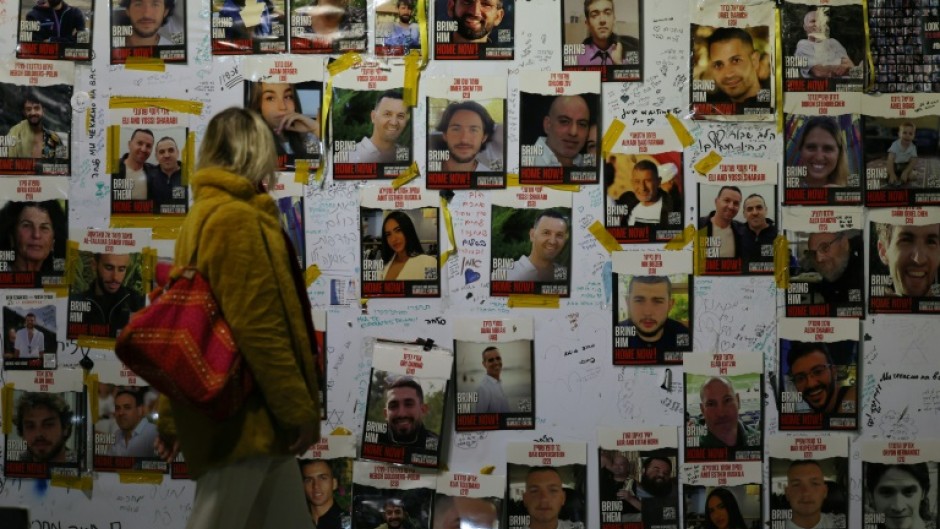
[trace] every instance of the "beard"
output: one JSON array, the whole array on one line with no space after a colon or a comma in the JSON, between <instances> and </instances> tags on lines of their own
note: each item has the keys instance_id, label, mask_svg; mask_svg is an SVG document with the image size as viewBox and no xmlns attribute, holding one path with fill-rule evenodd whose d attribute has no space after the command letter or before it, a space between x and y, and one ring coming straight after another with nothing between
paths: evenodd
<instances>
[{"instance_id":1,"label":"beard","mask_svg":"<svg viewBox=\"0 0 940 529\"><path fill-rule=\"evenodd\" d=\"M471 156L463 158L459 157L456 153L450 151L449 155L451 160L461 164L468 163L472 162L475 158L475 154Z\"/></svg>"},{"instance_id":2,"label":"beard","mask_svg":"<svg viewBox=\"0 0 940 529\"><path fill-rule=\"evenodd\" d=\"M667 479L659 480L651 479L644 475L641 479L641 487L655 497L664 497L669 495L672 490L672 485L671 481Z\"/></svg>"},{"instance_id":3,"label":"beard","mask_svg":"<svg viewBox=\"0 0 940 529\"><path fill-rule=\"evenodd\" d=\"M49 462L54 460L65 450L65 437L63 436L59 441L51 446L43 455L35 454L29 446L27 448L29 454L34 462Z\"/></svg>"},{"instance_id":4,"label":"beard","mask_svg":"<svg viewBox=\"0 0 940 529\"><path fill-rule=\"evenodd\" d=\"M849 261L849 257L847 254L844 259L833 264L833 265L828 271L817 270L827 282L835 282L842 276L846 269Z\"/></svg>"},{"instance_id":5,"label":"beard","mask_svg":"<svg viewBox=\"0 0 940 529\"><path fill-rule=\"evenodd\" d=\"M411 21L413 17L410 15L399 15L399 21L404 24L409 24Z\"/></svg>"},{"instance_id":6,"label":"beard","mask_svg":"<svg viewBox=\"0 0 940 529\"><path fill-rule=\"evenodd\" d=\"M824 412L834 397L835 393L835 382L833 379L828 385L820 384L811 388L807 388L807 390L803 392L804 394L821 388L826 392L826 398L820 407L816 407L807 401L806 402L816 412Z\"/></svg>"},{"instance_id":7,"label":"beard","mask_svg":"<svg viewBox=\"0 0 940 529\"><path fill-rule=\"evenodd\" d=\"M458 19L458 28L457 33L467 40L475 40L483 38L489 34L492 29L492 25L487 24L487 21L481 17L480 29L475 31L470 28L465 22L467 19L475 17L465 15L465 16Z\"/></svg>"},{"instance_id":8,"label":"beard","mask_svg":"<svg viewBox=\"0 0 940 529\"><path fill-rule=\"evenodd\" d=\"M643 330L640 326L636 325L635 326L638 335L646 341L648 341L658 333L662 331L665 325L665 321L656 327L651 331L647 332Z\"/></svg>"}]
</instances>

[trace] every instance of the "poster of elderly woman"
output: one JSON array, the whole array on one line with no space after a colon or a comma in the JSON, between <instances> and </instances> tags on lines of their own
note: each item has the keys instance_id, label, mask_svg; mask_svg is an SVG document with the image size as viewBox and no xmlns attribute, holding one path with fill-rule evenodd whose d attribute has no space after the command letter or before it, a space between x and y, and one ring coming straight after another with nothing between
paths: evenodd
<instances>
[{"instance_id":1,"label":"poster of elderly woman","mask_svg":"<svg viewBox=\"0 0 940 529\"><path fill-rule=\"evenodd\" d=\"M0 180L0 238L0 288L28 288L61 284L64 271L67 235L67 179L58 177L18 177Z\"/></svg>"}]
</instances>

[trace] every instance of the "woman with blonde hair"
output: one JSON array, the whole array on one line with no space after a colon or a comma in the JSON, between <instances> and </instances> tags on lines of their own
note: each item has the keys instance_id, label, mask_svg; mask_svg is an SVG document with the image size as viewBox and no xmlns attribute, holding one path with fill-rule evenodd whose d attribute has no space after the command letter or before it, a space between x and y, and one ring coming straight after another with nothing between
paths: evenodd
<instances>
[{"instance_id":1,"label":"woman with blonde hair","mask_svg":"<svg viewBox=\"0 0 940 529\"><path fill-rule=\"evenodd\" d=\"M259 113L231 107L212 118L206 130L192 182L194 203L182 226L176 246L175 261L177 265L193 264L210 284L236 344L254 378L255 386L240 409L227 419L217 422L186 404L161 397L157 453L170 461L181 448L197 488L188 528L313 528L306 506L301 477L294 455L303 453L319 438L319 410L315 344L309 302L292 247L279 224L279 208L265 189L274 183L277 152L269 129Z\"/></svg>"},{"instance_id":2,"label":"woman with blonde hair","mask_svg":"<svg viewBox=\"0 0 940 529\"><path fill-rule=\"evenodd\" d=\"M804 124L798 147L800 165L807 168L802 180L802 187L839 187L846 186L849 173L849 164L844 135L838 124L833 118L825 116L815 116L808 119Z\"/></svg>"}]
</instances>

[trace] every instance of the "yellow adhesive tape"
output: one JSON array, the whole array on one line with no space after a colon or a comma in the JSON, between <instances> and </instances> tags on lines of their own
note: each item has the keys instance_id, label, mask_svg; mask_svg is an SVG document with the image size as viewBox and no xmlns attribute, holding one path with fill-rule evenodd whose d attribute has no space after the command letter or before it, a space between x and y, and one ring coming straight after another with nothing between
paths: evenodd
<instances>
[{"instance_id":1,"label":"yellow adhesive tape","mask_svg":"<svg viewBox=\"0 0 940 529\"><path fill-rule=\"evenodd\" d=\"M54 487L85 491L87 492L93 490L93 476L87 473L76 476L72 476L59 474L53 472L50 477L50 485Z\"/></svg>"},{"instance_id":2,"label":"yellow adhesive tape","mask_svg":"<svg viewBox=\"0 0 940 529\"><path fill-rule=\"evenodd\" d=\"M694 169L702 175L706 175L720 163L723 158L716 151L712 150L706 156L701 159L694 165Z\"/></svg>"},{"instance_id":3,"label":"yellow adhesive tape","mask_svg":"<svg viewBox=\"0 0 940 529\"><path fill-rule=\"evenodd\" d=\"M330 435L352 435L352 431L342 426L338 426L340 427L337 427L332 431Z\"/></svg>"},{"instance_id":4,"label":"yellow adhesive tape","mask_svg":"<svg viewBox=\"0 0 940 529\"><path fill-rule=\"evenodd\" d=\"M421 57L418 51L413 49L409 54L404 57L405 64L405 68L403 92L403 101L406 106L413 107L417 105L418 97L418 92L419 76L421 64Z\"/></svg>"},{"instance_id":5,"label":"yellow adhesive tape","mask_svg":"<svg viewBox=\"0 0 940 529\"><path fill-rule=\"evenodd\" d=\"M479 472L482 475L492 475L496 468L496 467L492 465L489 465L482 467Z\"/></svg>"},{"instance_id":6,"label":"yellow adhesive tape","mask_svg":"<svg viewBox=\"0 0 940 529\"><path fill-rule=\"evenodd\" d=\"M453 224L452 215L450 211L448 202L442 195L440 201L442 214L449 243L449 247L446 251L441 253L439 261L439 268L443 268L446 262L452 255L456 254L456 245Z\"/></svg>"},{"instance_id":7,"label":"yellow adhesive tape","mask_svg":"<svg viewBox=\"0 0 940 529\"><path fill-rule=\"evenodd\" d=\"M99 419L98 400L99 400L98 391L99 379L97 373L86 372L84 379L85 386L87 387L89 404L91 412L91 420L92 424L96 423Z\"/></svg>"},{"instance_id":8,"label":"yellow adhesive tape","mask_svg":"<svg viewBox=\"0 0 940 529\"><path fill-rule=\"evenodd\" d=\"M80 264L79 249L79 242L70 240L66 242L66 258L64 274L64 281L66 285L71 284L77 275Z\"/></svg>"},{"instance_id":9,"label":"yellow adhesive tape","mask_svg":"<svg viewBox=\"0 0 940 529\"><path fill-rule=\"evenodd\" d=\"M680 119L672 113L667 113L666 118L680 142L685 147L689 147L694 143L694 139Z\"/></svg>"},{"instance_id":10,"label":"yellow adhesive tape","mask_svg":"<svg viewBox=\"0 0 940 529\"><path fill-rule=\"evenodd\" d=\"M118 473L120 483L129 484L151 484L158 485L163 482L163 474L156 471L122 471Z\"/></svg>"},{"instance_id":11,"label":"yellow adhesive tape","mask_svg":"<svg viewBox=\"0 0 940 529\"><path fill-rule=\"evenodd\" d=\"M788 289L790 281L790 268L789 270L790 258L789 243L787 239L783 234L779 234L774 241L774 274L777 287L784 290Z\"/></svg>"},{"instance_id":12,"label":"yellow adhesive tape","mask_svg":"<svg viewBox=\"0 0 940 529\"><path fill-rule=\"evenodd\" d=\"M116 165L119 161L121 155L120 150L120 125L109 125L106 130L106 170L108 175L116 174Z\"/></svg>"},{"instance_id":13,"label":"yellow adhesive tape","mask_svg":"<svg viewBox=\"0 0 940 529\"><path fill-rule=\"evenodd\" d=\"M515 173L506 173L506 179L507 187L520 186L519 175Z\"/></svg>"},{"instance_id":14,"label":"yellow adhesive tape","mask_svg":"<svg viewBox=\"0 0 940 529\"><path fill-rule=\"evenodd\" d=\"M681 250L694 241L697 230L693 225L688 225L685 229L665 244L665 250Z\"/></svg>"},{"instance_id":15,"label":"yellow adhesive tape","mask_svg":"<svg viewBox=\"0 0 940 529\"><path fill-rule=\"evenodd\" d=\"M420 174L418 166L416 162L412 162L412 164L404 171L397 176L391 183L392 187L397 190L403 185L418 177Z\"/></svg>"},{"instance_id":16,"label":"yellow adhesive tape","mask_svg":"<svg viewBox=\"0 0 940 529\"><path fill-rule=\"evenodd\" d=\"M294 182L300 184L307 185L309 181L310 170L309 169L309 161L305 159L297 159L295 161Z\"/></svg>"},{"instance_id":17,"label":"yellow adhesive tape","mask_svg":"<svg viewBox=\"0 0 940 529\"><path fill-rule=\"evenodd\" d=\"M183 171L181 177L182 185L188 187L194 171L196 156L196 135L195 131L190 131L187 136L186 144L183 153Z\"/></svg>"},{"instance_id":18,"label":"yellow adhesive tape","mask_svg":"<svg viewBox=\"0 0 940 529\"><path fill-rule=\"evenodd\" d=\"M421 53L422 62L421 67L422 69L427 66L429 59L429 35L427 19L427 0L418 0L417 5L417 19L419 26L419 30Z\"/></svg>"},{"instance_id":19,"label":"yellow adhesive tape","mask_svg":"<svg viewBox=\"0 0 940 529\"><path fill-rule=\"evenodd\" d=\"M618 251L622 249L620 243L609 233L604 225L600 221L596 221L589 226L588 230L601 244L608 252Z\"/></svg>"},{"instance_id":20,"label":"yellow adhesive tape","mask_svg":"<svg viewBox=\"0 0 940 529\"><path fill-rule=\"evenodd\" d=\"M615 118L603 136L602 141L602 157L605 161L619 138L626 129L625 123L619 119Z\"/></svg>"},{"instance_id":21,"label":"yellow adhesive tape","mask_svg":"<svg viewBox=\"0 0 940 529\"><path fill-rule=\"evenodd\" d=\"M166 68L163 59L157 58L132 57L127 57L124 65L126 69L153 72L165 72Z\"/></svg>"},{"instance_id":22,"label":"yellow adhesive tape","mask_svg":"<svg viewBox=\"0 0 940 529\"><path fill-rule=\"evenodd\" d=\"M183 113L198 115L202 114L203 104L197 101L168 98L138 97L113 97L109 99L109 108L115 109L128 108L133 108L156 107Z\"/></svg>"},{"instance_id":23,"label":"yellow adhesive tape","mask_svg":"<svg viewBox=\"0 0 940 529\"><path fill-rule=\"evenodd\" d=\"M519 294L521 295L513 295L508 297L507 304L509 308L537 308L556 309L560 307L560 297L552 295Z\"/></svg>"},{"instance_id":24,"label":"yellow adhesive tape","mask_svg":"<svg viewBox=\"0 0 940 529\"><path fill-rule=\"evenodd\" d=\"M305 269L305 282L306 286L309 286L315 282L322 274L317 264L313 264Z\"/></svg>"},{"instance_id":25,"label":"yellow adhesive tape","mask_svg":"<svg viewBox=\"0 0 940 529\"><path fill-rule=\"evenodd\" d=\"M582 187L578 184L553 184L549 185L545 185L545 187L561 191L574 192L579 192Z\"/></svg>"},{"instance_id":26,"label":"yellow adhesive tape","mask_svg":"<svg viewBox=\"0 0 940 529\"><path fill-rule=\"evenodd\" d=\"M362 62L362 58L359 53L351 51L345 53L336 60L329 64L327 68L331 76L334 76Z\"/></svg>"},{"instance_id":27,"label":"yellow adhesive tape","mask_svg":"<svg viewBox=\"0 0 940 529\"><path fill-rule=\"evenodd\" d=\"M79 336L76 342L80 347L86 347L109 350L114 350L115 346L115 339L111 338L88 336Z\"/></svg>"},{"instance_id":28,"label":"yellow adhesive tape","mask_svg":"<svg viewBox=\"0 0 940 529\"><path fill-rule=\"evenodd\" d=\"M2 430L4 435L7 436L11 434L13 426L14 392L15 387L13 383L7 383L0 391L0 403L2 403L3 417Z\"/></svg>"},{"instance_id":29,"label":"yellow adhesive tape","mask_svg":"<svg viewBox=\"0 0 940 529\"><path fill-rule=\"evenodd\" d=\"M110 219L110 228L150 228L152 231L152 238L163 240L173 240L177 239L183 222L185 217L181 215L168 216L158 215L137 216L123 215L113 215Z\"/></svg>"},{"instance_id":30,"label":"yellow adhesive tape","mask_svg":"<svg viewBox=\"0 0 940 529\"><path fill-rule=\"evenodd\" d=\"M782 9L775 9L775 47L776 45L775 59L776 81L775 79L776 101L776 106L775 119L778 133L783 133L783 114L782 109L784 108L783 75L783 66L784 60L783 55L782 30Z\"/></svg>"}]
</instances>

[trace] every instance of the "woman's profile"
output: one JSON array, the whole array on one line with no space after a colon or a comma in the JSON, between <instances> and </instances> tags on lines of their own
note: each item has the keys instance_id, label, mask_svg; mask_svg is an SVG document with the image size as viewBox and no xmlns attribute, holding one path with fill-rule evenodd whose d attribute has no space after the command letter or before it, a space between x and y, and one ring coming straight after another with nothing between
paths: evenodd
<instances>
[{"instance_id":1,"label":"woman's profile","mask_svg":"<svg viewBox=\"0 0 940 529\"><path fill-rule=\"evenodd\" d=\"M805 172L800 187L837 187L846 185L849 173L849 165L844 136L836 121L832 117L814 116L804 122L798 148L799 156L798 165L805 167Z\"/></svg>"},{"instance_id":2,"label":"woman's profile","mask_svg":"<svg viewBox=\"0 0 940 529\"><path fill-rule=\"evenodd\" d=\"M414 224L409 216L403 212L397 210L389 213L383 223L381 249L382 258L385 263L383 275L383 280L387 281L396 280L433 280L437 278L437 260L432 256L425 254L417 234Z\"/></svg>"},{"instance_id":3,"label":"woman's profile","mask_svg":"<svg viewBox=\"0 0 940 529\"><path fill-rule=\"evenodd\" d=\"M175 250L175 265L192 265L206 278L231 330L231 335L253 376L254 388L230 418L216 421L184 403L160 397L157 454L170 462L180 448L197 487L188 529L250 529L313 528L295 456L303 453L318 439L320 426L315 337L305 285L294 251L280 224L278 207L265 189L273 186L276 175L275 145L267 124L257 112L231 107L212 117L205 132L191 184L195 200L181 227Z\"/></svg>"},{"instance_id":4,"label":"woman's profile","mask_svg":"<svg viewBox=\"0 0 940 529\"><path fill-rule=\"evenodd\" d=\"M735 496L727 489L723 488L716 488L709 493L706 500L706 529L747 529L747 526L742 515Z\"/></svg>"},{"instance_id":5,"label":"woman's profile","mask_svg":"<svg viewBox=\"0 0 940 529\"><path fill-rule=\"evenodd\" d=\"M296 158L308 158L320 155L319 135L319 118L311 118L303 113L301 104L295 85L288 83L255 82L250 84L250 91L248 108L260 113L271 132L275 142L278 157L287 155L289 164Z\"/></svg>"},{"instance_id":6,"label":"woman's profile","mask_svg":"<svg viewBox=\"0 0 940 529\"><path fill-rule=\"evenodd\" d=\"M12 272L37 272L45 274L56 272L54 262L56 256L64 257L66 234L66 216L59 202L54 199L40 202L27 201L23 202L8 202L0 212L0 233L6 233L6 240L0 249L13 251L14 258L9 267Z\"/></svg>"}]
</instances>

